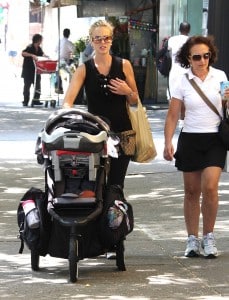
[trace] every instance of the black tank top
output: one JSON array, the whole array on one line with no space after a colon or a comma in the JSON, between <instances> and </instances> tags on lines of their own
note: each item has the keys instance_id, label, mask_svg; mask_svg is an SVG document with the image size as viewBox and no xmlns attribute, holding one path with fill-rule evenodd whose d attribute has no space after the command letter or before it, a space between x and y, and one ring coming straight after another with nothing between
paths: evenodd
<instances>
[{"instance_id":1,"label":"black tank top","mask_svg":"<svg viewBox=\"0 0 229 300\"><path fill-rule=\"evenodd\" d=\"M110 70L107 76L100 74L96 67L94 63L94 59L91 59L85 62L86 70L85 86L85 90L87 98L88 107L88 111L93 114L107 118L110 122L111 129L115 132L119 132L131 129L131 122L130 122L126 106L126 96L118 95L111 93L107 86L108 83L111 78L115 78L117 77L125 81L125 75L122 69L122 59L112 56L112 62Z\"/></svg>"}]
</instances>

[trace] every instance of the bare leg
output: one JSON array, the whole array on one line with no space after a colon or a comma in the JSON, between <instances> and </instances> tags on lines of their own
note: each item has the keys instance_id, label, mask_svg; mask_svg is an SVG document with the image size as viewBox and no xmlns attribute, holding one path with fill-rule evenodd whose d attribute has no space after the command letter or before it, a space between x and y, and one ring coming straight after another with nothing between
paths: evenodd
<instances>
[{"instance_id":1,"label":"bare leg","mask_svg":"<svg viewBox=\"0 0 229 300\"><path fill-rule=\"evenodd\" d=\"M202 173L201 180L202 200L202 204L201 209L203 217L203 235L207 235L206 234L214 231L214 227L216 219L218 208L218 184L221 173L221 168L217 167L209 167L205 169L204 169Z\"/></svg>"},{"instance_id":2,"label":"bare leg","mask_svg":"<svg viewBox=\"0 0 229 300\"><path fill-rule=\"evenodd\" d=\"M185 172L183 173L184 183L185 197L184 195L184 214L186 226L187 231L188 235L194 235L198 238L199 225L200 209L200 205L201 183L201 171L196 171L198 172Z\"/></svg>"}]
</instances>

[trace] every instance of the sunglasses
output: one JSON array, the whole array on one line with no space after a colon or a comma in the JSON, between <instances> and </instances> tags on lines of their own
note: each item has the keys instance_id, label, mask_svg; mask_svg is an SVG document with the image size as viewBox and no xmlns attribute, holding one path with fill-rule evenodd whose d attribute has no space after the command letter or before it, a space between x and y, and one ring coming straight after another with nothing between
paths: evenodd
<instances>
[{"instance_id":1,"label":"sunglasses","mask_svg":"<svg viewBox=\"0 0 229 300\"><path fill-rule=\"evenodd\" d=\"M96 44L102 43L103 40L104 43L108 43L112 41L112 36L96 36L92 38L92 41Z\"/></svg>"},{"instance_id":2,"label":"sunglasses","mask_svg":"<svg viewBox=\"0 0 229 300\"><path fill-rule=\"evenodd\" d=\"M206 60L209 59L210 59L211 55L211 53L209 52L205 53L203 55L199 54L195 54L191 56L190 56L193 61L200 61L202 58Z\"/></svg>"}]
</instances>

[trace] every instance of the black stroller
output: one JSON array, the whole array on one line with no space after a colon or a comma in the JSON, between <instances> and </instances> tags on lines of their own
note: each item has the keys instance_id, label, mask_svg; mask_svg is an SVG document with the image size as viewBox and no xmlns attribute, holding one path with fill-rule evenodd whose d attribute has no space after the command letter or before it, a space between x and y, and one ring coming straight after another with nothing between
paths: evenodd
<instances>
[{"instance_id":1,"label":"black stroller","mask_svg":"<svg viewBox=\"0 0 229 300\"><path fill-rule=\"evenodd\" d=\"M44 128L39 135L36 147L36 151L38 163L44 165L45 175L45 204L36 203L41 217L40 230L40 239L42 239L42 232L45 233L45 239L46 243L42 250L36 247L31 248L31 266L34 271L39 270L39 257L48 254L54 257L65 258L69 260L70 282L76 282L78 278L78 263L81 259L94 257L104 254L110 250L116 250L116 264L119 270L125 271L124 254L124 236L133 230L133 213L130 204L126 202L118 187L113 186L107 193L106 181L109 170L109 158L107 154L107 142L110 130L109 125L100 118L89 113L78 109L60 109L52 114L47 121ZM107 226L107 213L109 206L113 205L118 200L120 210L116 211L116 220L121 218L119 229L113 230ZM48 207L48 213L43 213L44 207ZM114 222L114 214L112 217Z\"/></svg>"}]
</instances>

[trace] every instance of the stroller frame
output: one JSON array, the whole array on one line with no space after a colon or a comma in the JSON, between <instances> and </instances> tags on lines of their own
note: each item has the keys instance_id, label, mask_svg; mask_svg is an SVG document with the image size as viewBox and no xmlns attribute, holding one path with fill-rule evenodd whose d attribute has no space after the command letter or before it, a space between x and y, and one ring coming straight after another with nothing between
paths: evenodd
<instances>
[{"instance_id":1,"label":"stroller frame","mask_svg":"<svg viewBox=\"0 0 229 300\"><path fill-rule=\"evenodd\" d=\"M39 163L43 163L45 168L46 188L49 215L50 215L53 233L51 233L49 249L47 254L55 257L68 258L69 264L70 282L75 283L79 277L78 262L87 257L93 257L104 254L109 250L100 245L97 250L91 252L86 248L90 244L87 240L87 233L90 235L88 239L90 242L90 237L94 237L97 233L95 229L99 220L103 207L104 190L106 186L106 179L109 168L109 159L106 149L106 143L109 132L109 126L100 118L84 111L77 109L62 109L52 114L48 120L38 140L36 152ZM87 184L95 183L95 195L91 194L85 197L76 193L75 184L84 177L86 171ZM116 257L116 265L120 271L125 271L124 256L124 241L122 240L115 245ZM94 122L99 130L98 134L90 134L77 129L77 124L79 117L86 121L88 126ZM56 237L64 229L64 235L69 234L68 244L65 248L64 253L58 250L55 234L57 232ZM33 249L31 252L31 264L32 270L39 271L39 250ZM70 191L66 191L68 183L66 177L74 182L70 187ZM73 130L66 129L72 126ZM95 245L97 241L95 238Z\"/></svg>"}]
</instances>

